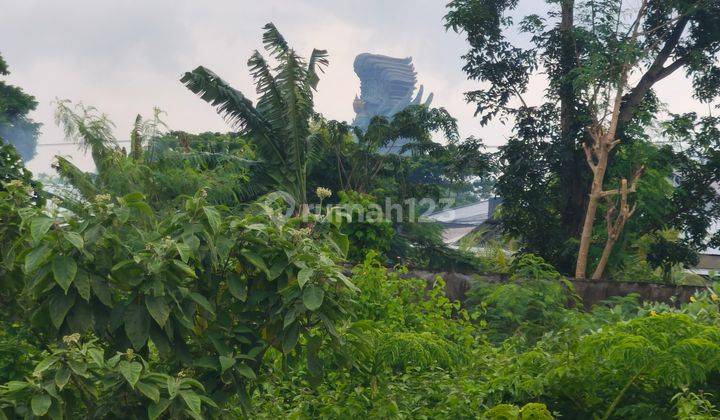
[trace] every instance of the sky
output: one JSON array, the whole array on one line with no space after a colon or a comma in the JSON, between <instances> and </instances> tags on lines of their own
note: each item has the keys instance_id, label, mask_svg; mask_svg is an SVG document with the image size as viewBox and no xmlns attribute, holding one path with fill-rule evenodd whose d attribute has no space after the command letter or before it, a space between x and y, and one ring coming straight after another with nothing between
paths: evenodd
<instances>
[{"instance_id":1,"label":"sky","mask_svg":"<svg viewBox=\"0 0 720 420\"><path fill-rule=\"evenodd\" d=\"M149 118L155 105L167 113L164 119L171 129L192 132L232 130L210 106L187 90L179 81L182 74L200 65L206 66L251 98L255 96L246 61L255 49L262 50L262 26L273 21L296 51L307 57L313 48L328 49L330 56L330 66L322 77L316 96L316 109L328 118L349 121L353 119L352 101L359 92L359 81L351 68L355 55L366 52L401 57L413 57L419 83L425 85L425 91L434 93L433 106L444 106L458 121L462 137L477 136L491 146L504 145L511 129L497 121L483 128L474 114L475 106L466 103L462 93L480 87L480 83L466 80L461 56L468 48L462 35L444 31L443 22L446 0L217 0L210 2L174 0L131 1L65 0L1 0L0 29L0 52L10 67L8 82L20 86L38 99L39 105L32 118L43 124L39 144L65 142L62 131L53 121L54 99L66 99L94 106L106 113L116 125L115 134L118 140L128 140L131 125L138 113ZM707 108L688 98L689 83L680 72L657 85L659 95L673 112L707 112ZM37 157L27 165L35 173L53 173L50 164L54 155L70 156L81 169L93 170L91 158L75 145L39 146ZM531 105L540 103L545 85L543 77L533 78L525 100ZM525 14L542 12L541 0L523 0L517 13Z\"/></svg>"}]
</instances>

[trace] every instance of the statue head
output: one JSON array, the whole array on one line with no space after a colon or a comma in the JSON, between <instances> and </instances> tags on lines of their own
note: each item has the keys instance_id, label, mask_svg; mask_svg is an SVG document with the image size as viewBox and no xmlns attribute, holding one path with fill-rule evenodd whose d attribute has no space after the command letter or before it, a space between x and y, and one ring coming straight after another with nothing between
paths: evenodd
<instances>
[{"instance_id":1,"label":"statue head","mask_svg":"<svg viewBox=\"0 0 720 420\"><path fill-rule=\"evenodd\" d=\"M354 70L361 82L360 96L355 98L353 105L356 115L353 125L365 129L374 116L384 116L389 118L410 104L419 104L422 94L422 85L419 90L417 97L412 101L412 97L417 79L412 62L412 58L396 58L374 54L364 53L357 56L354 62ZM432 93L425 102L428 106L432 98Z\"/></svg>"}]
</instances>

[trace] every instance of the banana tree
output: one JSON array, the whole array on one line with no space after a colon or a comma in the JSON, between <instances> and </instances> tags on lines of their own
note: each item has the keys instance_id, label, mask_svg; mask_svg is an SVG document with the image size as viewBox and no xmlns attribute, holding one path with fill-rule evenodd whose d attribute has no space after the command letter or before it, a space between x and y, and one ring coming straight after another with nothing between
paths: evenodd
<instances>
[{"instance_id":1,"label":"banana tree","mask_svg":"<svg viewBox=\"0 0 720 420\"><path fill-rule=\"evenodd\" d=\"M263 162L258 175L261 181L290 194L298 205L297 210L304 211L307 207L307 177L308 165L316 159L321 145L320 135L311 128L316 117L313 104L313 95L319 80L319 72L328 65L327 51L314 49L308 61L304 60L289 45L274 25L270 23L264 27L263 43L270 56L277 63L274 67L256 50L247 62L255 82L258 99L256 104L210 70L202 66L184 74L181 81L186 87L210 104L245 137L252 139L258 150L258 156Z\"/></svg>"}]
</instances>

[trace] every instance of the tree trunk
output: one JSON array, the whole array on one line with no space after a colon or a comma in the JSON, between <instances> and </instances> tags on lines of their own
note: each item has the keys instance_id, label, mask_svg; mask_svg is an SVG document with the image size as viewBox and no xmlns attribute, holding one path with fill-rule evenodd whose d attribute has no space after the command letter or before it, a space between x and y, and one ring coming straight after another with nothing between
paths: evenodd
<instances>
[{"instance_id":1,"label":"tree trunk","mask_svg":"<svg viewBox=\"0 0 720 420\"><path fill-rule=\"evenodd\" d=\"M587 162L593 173L593 180L584 221L576 265L575 278L584 278L586 274L588 254L596 212L600 198L608 194L602 190L610 152L620 141L615 139L620 120L623 97L623 92L627 84L629 72L638 63L626 62L621 68L609 123L606 130L603 125L603 121L594 116L593 125L589 131L593 141L593 148L583 145ZM635 20L632 26L632 34L629 39L629 45L633 45L637 39L641 24L642 17L646 11L648 0L643 0ZM627 195L627 180L622 180L622 198L619 219L630 215L625 215ZM635 180L639 177L642 169L636 175ZM610 221L607 229L610 233ZM619 231L623 230L621 225Z\"/></svg>"},{"instance_id":2,"label":"tree trunk","mask_svg":"<svg viewBox=\"0 0 720 420\"><path fill-rule=\"evenodd\" d=\"M597 280L601 279L613 248L615 244L617 239L609 237L608 238L604 247L603 252L596 268L593 274L592 279Z\"/></svg>"},{"instance_id":3,"label":"tree trunk","mask_svg":"<svg viewBox=\"0 0 720 420\"><path fill-rule=\"evenodd\" d=\"M607 136L597 132L593 137L595 141L593 147L596 152L597 163L593 163L591 155L586 145L586 151L588 162L593 172L593 180L588 200L588 204L585 215L578 254L575 277L578 278L585 278L587 267L588 254L591 242L592 233L595 217L602 192L604 176L607 168L608 158L609 152L612 146L612 142L608 143Z\"/></svg>"},{"instance_id":4,"label":"tree trunk","mask_svg":"<svg viewBox=\"0 0 720 420\"><path fill-rule=\"evenodd\" d=\"M583 127L578 117L578 105L577 96L573 85L574 79L573 75L578 66L578 55L574 30L574 0L563 0L561 6L561 20L559 28L560 36L560 81L558 91L560 102L560 138L561 150L566 151L554 164L558 173L560 201L560 221L563 231L570 237L577 237L581 231L583 212L587 203L588 179L583 175L585 162L581 152L578 148L578 140L582 140Z\"/></svg>"},{"instance_id":5,"label":"tree trunk","mask_svg":"<svg viewBox=\"0 0 720 420\"><path fill-rule=\"evenodd\" d=\"M619 206L614 205L608 209L606 215L608 237L601 257L591 279L596 280L601 279L606 267L613 248L621 234L627 222L634 213L636 209L636 204L631 209L628 203L628 194L636 191L636 185L637 181L644 171L644 167L640 167L635 173L632 180L632 184L628 186L627 179L622 179L620 187L618 190L605 191L600 194L605 197L610 201L609 197L616 195L620 195ZM617 212L617 217L613 220L612 215Z\"/></svg>"}]
</instances>

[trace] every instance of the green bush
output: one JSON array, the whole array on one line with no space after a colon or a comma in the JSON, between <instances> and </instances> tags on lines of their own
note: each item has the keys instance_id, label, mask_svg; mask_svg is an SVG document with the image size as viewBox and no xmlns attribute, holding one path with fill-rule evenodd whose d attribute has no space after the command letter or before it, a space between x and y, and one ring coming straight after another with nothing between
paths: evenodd
<instances>
[{"instance_id":1,"label":"green bush","mask_svg":"<svg viewBox=\"0 0 720 420\"><path fill-rule=\"evenodd\" d=\"M347 235L350 242L348 257L350 261L357 262L362 261L368 252L374 251L385 257L390 248L392 238L394 234L393 226L375 200L373 196L353 191L339 191L338 195L340 199L339 206L350 220L342 225L342 232Z\"/></svg>"},{"instance_id":2,"label":"green bush","mask_svg":"<svg viewBox=\"0 0 720 420\"><path fill-rule=\"evenodd\" d=\"M565 321L568 315L567 304L573 300L572 285L566 280L551 266L538 257L529 254L523 255L512 262L510 269L510 281L506 283L493 284L481 282L476 282L468 293L467 303L482 315L488 325L488 333L491 341L498 343L512 336L518 336L533 342L546 332L559 328Z\"/></svg>"}]
</instances>

